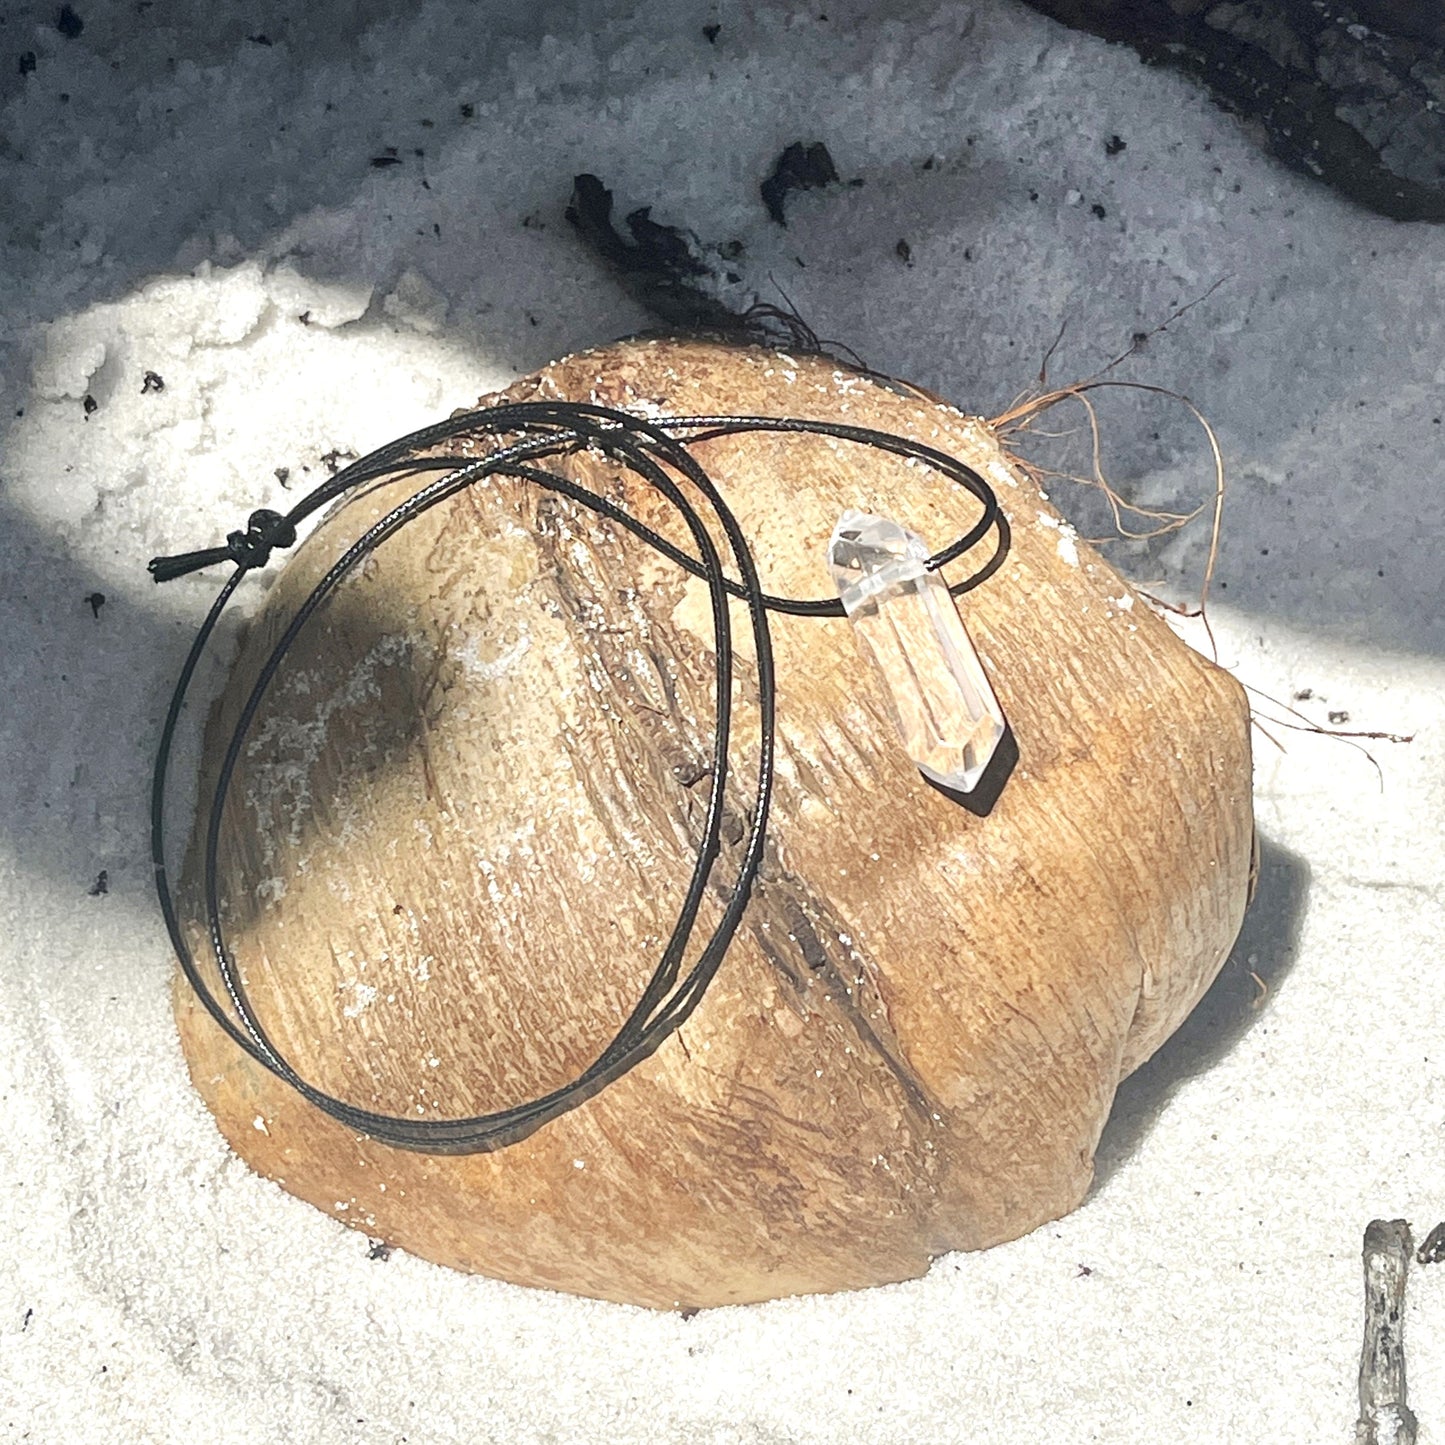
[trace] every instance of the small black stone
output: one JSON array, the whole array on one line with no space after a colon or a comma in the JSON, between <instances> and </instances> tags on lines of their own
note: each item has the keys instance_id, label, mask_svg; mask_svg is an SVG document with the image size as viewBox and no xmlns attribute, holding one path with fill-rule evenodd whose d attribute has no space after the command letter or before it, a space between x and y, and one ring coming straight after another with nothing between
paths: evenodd
<instances>
[{"instance_id":1,"label":"small black stone","mask_svg":"<svg viewBox=\"0 0 1445 1445\"><path fill-rule=\"evenodd\" d=\"M911 264L911 248L907 240L900 238L897 242L895 248L895 253L905 264Z\"/></svg>"},{"instance_id":2,"label":"small black stone","mask_svg":"<svg viewBox=\"0 0 1445 1445\"><path fill-rule=\"evenodd\" d=\"M381 1239L369 1239L368 1259L385 1262L390 1258L393 1251L393 1246Z\"/></svg>"},{"instance_id":3,"label":"small black stone","mask_svg":"<svg viewBox=\"0 0 1445 1445\"><path fill-rule=\"evenodd\" d=\"M18 67L18 73L22 76L35 72L37 65L37 58L34 51L26 51L19 56Z\"/></svg>"},{"instance_id":4,"label":"small black stone","mask_svg":"<svg viewBox=\"0 0 1445 1445\"><path fill-rule=\"evenodd\" d=\"M1333 725L1339 725L1347 722L1351 719L1348 711L1340 710L1331 710L1328 714L1329 722Z\"/></svg>"},{"instance_id":5,"label":"small black stone","mask_svg":"<svg viewBox=\"0 0 1445 1445\"><path fill-rule=\"evenodd\" d=\"M1091 206L1092 215L1101 220L1106 218L1107 214L1105 207L1102 204L1096 203Z\"/></svg>"},{"instance_id":6,"label":"small black stone","mask_svg":"<svg viewBox=\"0 0 1445 1445\"><path fill-rule=\"evenodd\" d=\"M109 890L108 870L102 869L98 874L95 882L88 891L88 896L95 897L107 895Z\"/></svg>"},{"instance_id":7,"label":"small black stone","mask_svg":"<svg viewBox=\"0 0 1445 1445\"><path fill-rule=\"evenodd\" d=\"M796 142L786 147L777 160L771 173L760 185L761 196L771 218L779 225L786 226L784 202L791 191L817 188L838 182L840 178L834 162L825 144L818 142L807 144Z\"/></svg>"},{"instance_id":8,"label":"small black stone","mask_svg":"<svg viewBox=\"0 0 1445 1445\"><path fill-rule=\"evenodd\" d=\"M146 370L143 375L142 394L158 393L165 391L165 383L160 374L152 370Z\"/></svg>"},{"instance_id":9,"label":"small black stone","mask_svg":"<svg viewBox=\"0 0 1445 1445\"><path fill-rule=\"evenodd\" d=\"M1105 144L1105 151L1108 156L1116 156L1127 148L1127 142L1115 133Z\"/></svg>"},{"instance_id":10,"label":"small black stone","mask_svg":"<svg viewBox=\"0 0 1445 1445\"><path fill-rule=\"evenodd\" d=\"M82 405L84 413L87 418L97 410L99 405L93 395L87 393L83 399Z\"/></svg>"},{"instance_id":11,"label":"small black stone","mask_svg":"<svg viewBox=\"0 0 1445 1445\"><path fill-rule=\"evenodd\" d=\"M259 33L247 37L250 42L265 47L270 47L274 44L269 37L263 33Z\"/></svg>"},{"instance_id":12,"label":"small black stone","mask_svg":"<svg viewBox=\"0 0 1445 1445\"><path fill-rule=\"evenodd\" d=\"M98 620L100 613L100 609L106 602L105 594L96 591L87 595L83 600L92 609L93 617Z\"/></svg>"},{"instance_id":13,"label":"small black stone","mask_svg":"<svg viewBox=\"0 0 1445 1445\"><path fill-rule=\"evenodd\" d=\"M710 44L715 44L721 29L720 25L716 23L712 23L702 26L702 32Z\"/></svg>"},{"instance_id":14,"label":"small black stone","mask_svg":"<svg viewBox=\"0 0 1445 1445\"><path fill-rule=\"evenodd\" d=\"M61 7L56 22L56 28L64 36L69 39L77 38L82 32L84 28L84 22L68 2Z\"/></svg>"}]
</instances>

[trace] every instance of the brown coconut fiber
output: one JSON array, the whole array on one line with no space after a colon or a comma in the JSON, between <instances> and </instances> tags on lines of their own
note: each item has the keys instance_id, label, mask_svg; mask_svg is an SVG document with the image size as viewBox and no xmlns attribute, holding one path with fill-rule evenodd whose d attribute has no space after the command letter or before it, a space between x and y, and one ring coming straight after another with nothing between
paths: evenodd
<instances>
[{"instance_id":1,"label":"brown coconut fiber","mask_svg":"<svg viewBox=\"0 0 1445 1445\"><path fill-rule=\"evenodd\" d=\"M711 1306L916 1277L937 1254L1015 1239L1081 1202L1117 1084L1170 1035L1214 979L1238 932L1248 892L1252 839L1249 709L1238 683L1188 647L1060 518L981 421L813 358L692 341L632 341L567 358L486 401L563 398L658 414L752 413L820 418L901 433L960 458L994 486L1013 533L1003 567L960 605L1017 739L1020 760L991 815L979 818L926 784L907 757L846 619L774 615L778 766L765 861L742 925L702 1005L657 1053L583 1105L494 1153L438 1157L382 1146L322 1114L228 1041L182 983L175 1008L193 1080L234 1149L256 1170L341 1221L434 1262L518 1282L661 1308ZM225 813L218 864L228 940L260 1018L302 1077L359 1106L422 1117L464 1117L518 1104L571 1081L607 1046L655 967L693 865L712 745L712 635L706 587L617 525L525 482L491 478L408 524L350 576L296 643L252 727ZM800 598L832 596L825 549L847 507L890 515L940 548L978 520L980 502L921 465L821 437L747 434L696 448L748 535L767 591ZM332 512L289 560L266 598L208 726L200 800L261 663L301 599L368 524L421 482L377 483ZM671 509L612 463L585 452L551 464L684 543ZM733 768L741 811L756 756L756 703L745 616L738 603ZM194 847L182 893L190 918L200 914Z\"/></svg>"}]
</instances>

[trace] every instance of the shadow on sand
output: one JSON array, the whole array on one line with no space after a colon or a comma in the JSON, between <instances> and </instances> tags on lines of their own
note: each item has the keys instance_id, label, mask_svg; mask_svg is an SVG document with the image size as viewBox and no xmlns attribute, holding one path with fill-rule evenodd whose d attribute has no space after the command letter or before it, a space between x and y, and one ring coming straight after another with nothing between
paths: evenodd
<instances>
[{"instance_id":1,"label":"shadow on sand","mask_svg":"<svg viewBox=\"0 0 1445 1445\"><path fill-rule=\"evenodd\" d=\"M1171 1098L1185 1081L1210 1069L1269 1011L1269 998L1294 964L1311 876L1306 862L1262 836L1258 888L1232 953L1207 993L1181 1026L1150 1059L1119 1085L1112 1112L1097 1147L1095 1178L1091 1193L1096 1193L1144 1141ZM1267 991L1263 996L1251 973L1263 983Z\"/></svg>"}]
</instances>

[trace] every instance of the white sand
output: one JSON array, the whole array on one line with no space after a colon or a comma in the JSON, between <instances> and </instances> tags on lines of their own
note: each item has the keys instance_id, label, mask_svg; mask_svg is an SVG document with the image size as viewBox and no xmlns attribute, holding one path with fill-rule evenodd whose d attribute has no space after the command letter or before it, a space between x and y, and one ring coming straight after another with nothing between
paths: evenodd
<instances>
[{"instance_id":1,"label":"white sand","mask_svg":"<svg viewBox=\"0 0 1445 1445\"><path fill-rule=\"evenodd\" d=\"M1323 1441L1349 1438L1360 1330L1359 1239L1370 1217L1404 1215L1421 1234L1445 1212L1445 990L1439 985L1445 686L1440 504L1445 368L1445 232L1373 219L1275 166L1197 89L1015 7L894 4L889 21L742 5L596 6L585 36L574 6L482 7L455 0L313 6L305 22L180 0L147 8L76 0L85 33L65 40L50 5L19 2L0 23L0 677L0 1096L0 1432L12 1440L310 1442ZM560 218L577 170L713 241L744 240L744 290L785 291L824 335L984 413L1029 385L1062 320L1070 322L1050 375L1082 376L1223 276L1228 281L1124 370L1189 393L1220 428L1233 482L1213 617L1226 664L1273 695L1417 739L1372 745L1384 779L1348 745L1284 733L1284 753L1259 739L1258 801L1267 872L1240 950L1184 1033L1122 1091L1092 1197L1073 1217L987 1255L944 1257L923 1281L875 1291L705 1313L689 1321L461 1277L402 1255L370 1260L366 1240L252 1175L230 1155L189 1087L167 1004L171 961L151 891L144 794L159 716L216 575L154 588L145 559L217 540L332 449L366 450L553 356L646 324ZM1201 494L1208 482L1193 423L1164 402L1106 404L1114 476L1142 500ZM1406 1336L1422 1442L1445 1441L1445 1268L1413 1274ZM820 139L863 187L795 199L786 233L765 217L756 186L786 142ZM1199 538L1124 563L1183 590L1203 556Z\"/></svg>"}]
</instances>

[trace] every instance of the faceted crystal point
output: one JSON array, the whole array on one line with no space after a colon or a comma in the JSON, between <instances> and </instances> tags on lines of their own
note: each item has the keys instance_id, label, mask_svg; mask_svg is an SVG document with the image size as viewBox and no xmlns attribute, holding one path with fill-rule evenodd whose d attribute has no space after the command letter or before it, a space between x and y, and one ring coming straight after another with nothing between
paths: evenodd
<instances>
[{"instance_id":1,"label":"faceted crystal point","mask_svg":"<svg viewBox=\"0 0 1445 1445\"><path fill-rule=\"evenodd\" d=\"M946 788L967 792L976 786L1005 732L1006 721L943 577L925 567L930 552L920 537L888 518L849 510L840 518L829 544L829 567L864 654L879 668L907 754L925 775Z\"/></svg>"}]
</instances>

